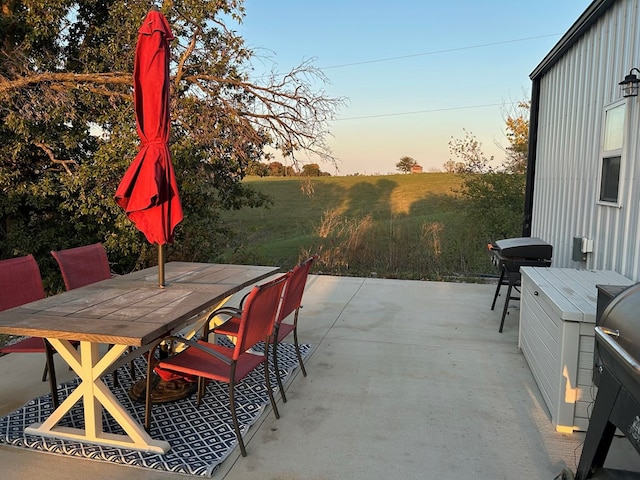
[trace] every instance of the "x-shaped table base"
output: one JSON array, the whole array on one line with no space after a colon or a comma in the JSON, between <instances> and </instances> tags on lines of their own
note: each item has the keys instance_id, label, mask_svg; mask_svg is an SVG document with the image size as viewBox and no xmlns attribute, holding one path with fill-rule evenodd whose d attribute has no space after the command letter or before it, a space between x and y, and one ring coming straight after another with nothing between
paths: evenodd
<instances>
[{"instance_id":1,"label":"x-shaped table base","mask_svg":"<svg viewBox=\"0 0 640 480\"><path fill-rule=\"evenodd\" d=\"M43 423L31 425L25 429L25 433L46 437L66 439L114 447L131 449L160 454L166 453L170 448L169 442L152 439L140 423L136 421L120 403L101 378L128 348L126 345L115 345L101 356L99 350L99 344L88 341L81 341L78 351L69 341L52 338L47 338L51 344L80 378L80 384ZM85 428L81 429L59 426L61 420L79 400L83 400ZM103 408L107 410L115 420L124 429L125 434L114 434L103 431Z\"/></svg>"}]
</instances>

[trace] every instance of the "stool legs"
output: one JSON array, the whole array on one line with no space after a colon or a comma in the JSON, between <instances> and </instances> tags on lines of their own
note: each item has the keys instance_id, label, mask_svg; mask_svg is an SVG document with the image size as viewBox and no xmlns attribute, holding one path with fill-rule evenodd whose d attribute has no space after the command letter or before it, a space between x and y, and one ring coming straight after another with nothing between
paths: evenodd
<instances>
[{"instance_id":1,"label":"stool legs","mask_svg":"<svg viewBox=\"0 0 640 480\"><path fill-rule=\"evenodd\" d=\"M500 325L499 329L499 333L502 333L504 324L505 318L506 317L510 299L511 299L512 284L510 283L509 283L507 292L507 296L506 296Z\"/></svg>"},{"instance_id":2,"label":"stool legs","mask_svg":"<svg viewBox=\"0 0 640 480\"><path fill-rule=\"evenodd\" d=\"M512 300L519 300L519 297L512 296L512 290L515 286L516 290L520 283L520 272L507 272L506 274L508 278L508 287L507 294L505 300L501 321L499 329L499 333L502 333L504 324L505 318L508 312L509 302ZM503 269L503 273L504 273L506 269Z\"/></svg>"},{"instance_id":3,"label":"stool legs","mask_svg":"<svg viewBox=\"0 0 640 480\"><path fill-rule=\"evenodd\" d=\"M494 310L497 298L498 298L500 289L503 284L505 284L504 279L505 273L505 269L503 268L502 267L500 276L495 293L491 307L491 310Z\"/></svg>"}]
</instances>

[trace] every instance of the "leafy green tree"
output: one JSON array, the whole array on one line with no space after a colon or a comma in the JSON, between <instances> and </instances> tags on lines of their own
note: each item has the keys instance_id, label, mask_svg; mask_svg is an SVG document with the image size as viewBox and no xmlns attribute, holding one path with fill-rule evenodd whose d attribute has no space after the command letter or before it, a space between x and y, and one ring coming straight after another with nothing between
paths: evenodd
<instances>
[{"instance_id":1,"label":"leafy green tree","mask_svg":"<svg viewBox=\"0 0 640 480\"><path fill-rule=\"evenodd\" d=\"M483 243L505 238L518 237L522 229L525 185L525 176L521 174L513 174L505 172L491 172L482 174L468 174L463 182L459 192L466 200L466 211L469 219L468 226Z\"/></svg>"},{"instance_id":2,"label":"leafy green tree","mask_svg":"<svg viewBox=\"0 0 640 480\"><path fill-rule=\"evenodd\" d=\"M268 176L283 176L284 174L284 166L281 162L275 161L268 163Z\"/></svg>"},{"instance_id":3,"label":"leafy green tree","mask_svg":"<svg viewBox=\"0 0 640 480\"><path fill-rule=\"evenodd\" d=\"M501 238L508 238L517 236L521 229L524 202L525 180L524 175L494 170L489 163L494 157L487 158L483 152L482 145L471 133L464 130L466 136L461 139L452 139L449 144L451 153L461 160L452 164L456 166L456 172L465 175L458 193L466 200L465 209L469 220L468 227L481 242L491 242Z\"/></svg>"},{"instance_id":4,"label":"leafy green tree","mask_svg":"<svg viewBox=\"0 0 640 480\"><path fill-rule=\"evenodd\" d=\"M515 110L508 115L505 121L506 125L506 135L509 145L505 148L506 158L502 165L505 171L513 173L525 173L527 164L529 132L529 124L530 100L518 102Z\"/></svg>"},{"instance_id":5,"label":"leafy green tree","mask_svg":"<svg viewBox=\"0 0 640 480\"><path fill-rule=\"evenodd\" d=\"M396 162L396 169L399 171L406 173L410 173L412 169L413 166L417 165L417 161L415 160L411 157L407 156L402 156L397 164Z\"/></svg>"},{"instance_id":6,"label":"leafy green tree","mask_svg":"<svg viewBox=\"0 0 640 480\"><path fill-rule=\"evenodd\" d=\"M322 174L320 167L317 163L310 163L302 166L302 175L305 176L321 176Z\"/></svg>"},{"instance_id":7,"label":"leafy green tree","mask_svg":"<svg viewBox=\"0 0 640 480\"><path fill-rule=\"evenodd\" d=\"M487 158L482 151L482 143L470 132L463 129L465 134L463 138L456 138L452 137L449 142L449 149L451 154L459 159L458 163L450 159L449 166L453 161L453 166L455 173L486 173L492 171L490 163L493 160L493 156ZM445 169L449 165L445 162Z\"/></svg>"},{"instance_id":8,"label":"leafy green tree","mask_svg":"<svg viewBox=\"0 0 640 480\"><path fill-rule=\"evenodd\" d=\"M276 177L285 176L295 176L296 174L292 166L286 166L280 162L276 161L268 163L268 176L278 176Z\"/></svg>"},{"instance_id":9,"label":"leafy green tree","mask_svg":"<svg viewBox=\"0 0 640 480\"><path fill-rule=\"evenodd\" d=\"M96 241L104 242L113 261L124 271L153 262L155 250L133 226L113 200L115 189L138 148L132 97L132 74L137 32L152 2L121 0L2 0L0 11L0 171L0 258L33 252L41 263L42 270L54 269L48 251ZM170 259L212 261L230 234L219 220L220 210L264 205L268 198L240 183L252 161L266 160L265 146L307 151L332 160L324 141L328 124L343 101L313 89L327 79L308 61L283 75L272 74L253 81L249 75L253 53L234 32L233 25L244 18L243 0L164 0L161 7L177 39L171 43L171 107L172 129L170 147L186 218L178 227L174 244L168 251Z\"/></svg>"},{"instance_id":10,"label":"leafy green tree","mask_svg":"<svg viewBox=\"0 0 640 480\"><path fill-rule=\"evenodd\" d=\"M451 159L449 160L443 164L443 170L448 173L462 173L464 170L464 164L461 162L457 162Z\"/></svg>"},{"instance_id":11,"label":"leafy green tree","mask_svg":"<svg viewBox=\"0 0 640 480\"><path fill-rule=\"evenodd\" d=\"M255 160L251 160L248 165L246 170L246 174L249 175L259 176L261 177L268 176L269 172L268 166L264 163Z\"/></svg>"}]
</instances>

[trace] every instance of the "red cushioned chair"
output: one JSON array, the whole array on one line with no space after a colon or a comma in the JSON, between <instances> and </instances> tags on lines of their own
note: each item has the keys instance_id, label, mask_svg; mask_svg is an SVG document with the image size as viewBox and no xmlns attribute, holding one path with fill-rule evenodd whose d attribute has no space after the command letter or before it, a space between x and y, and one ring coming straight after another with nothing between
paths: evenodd
<instances>
[{"instance_id":1,"label":"red cushioned chair","mask_svg":"<svg viewBox=\"0 0 640 480\"><path fill-rule=\"evenodd\" d=\"M0 261L0 312L34 301L45 298L45 293L38 264L32 255ZM37 337L28 337L13 344L0 348L0 353L45 353L46 361L42 381L46 381L48 371L53 404L57 408L58 404L57 385L53 357L54 348L43 338Z\"/></svg>"},{"instance_id":2,"label":"red cushioned chair","mask_svg":"<svg viewBox=\"0 0 640 480\"><path fill-rule=\"evenodd\" d=\"M108 258L105 248L100 242L94 244L56 251L50 251L58 264L67 290L79 288L94 283L111 278L112 275ZM131 379L135 380L135 369L132 361L130 365ZM113 374L113 382L116 387L119 385L118 378L116 369Z\"/></svg>"},{"instance_id":3,"label":"red cushioned chair","mask_svg":"<svg viewBox=\"0 0 640 480\"><path fill-rule=\"evenodd\" d=\"M101 243L95 243L95 244L51 252L58 264L60 268L66 289L70 290L103 280L110 278L111 274L109 262L105 249Z\"/></svg>"},{"instance_id":4,"label":"red cushioned chair","mask_svg":"<svg viewBox=\"0 0 640 480\"><path fill-rule=\"evenodd\" d=\"M289 275L285 288L279 313L275 324L274 333L275 340L272 340L272 345L275 371L278 373L277 378L279 388L283 402L287 402L278 365L277 345L293 331L296 354L304 377L308 376L303 363L298 340L297 329L299 311L302 307L301 303L309 272L312 265L317 258L316 254L294 268ZM222 307L210 314L211 319L217 315L227 315L231 317L222 324L212 329L212 333L231 336L237 336L239 321L238 312L242 310L232 307ZM291 324L283 321L294 313Z\"/></svg>"},{"instance_id":5,"label":"red cushioned chair","mask_svg":"<svg viewBox=\"0 0 640 480\"><path fill-rule=\"evenodd\" d=\"M247 455L237 417L234 397L235 385L257 367L263 365L265 382L269 397L275 416L280 418L270 384L268 362L270 341L277 316L284 287L289 274L285 274L270 282L253 287L244 304L240 318L236 344L232 347L218 345L201 340L197 341L173 336L157 341L150 352L153 353L158 345L164 341L171 341L188 345L186 349L168 358L149 362L146 392L145 428L149 430L152 408L152 380L154 367L198 379L197 402L199 406L205 391L205 379L220 381L228 384L229 402L236 437L243 457ZM265 342L264 354L258 354L250 349L260 342ZM153 354L149 358L155 358Z\"/></svg>"}]
</instances>

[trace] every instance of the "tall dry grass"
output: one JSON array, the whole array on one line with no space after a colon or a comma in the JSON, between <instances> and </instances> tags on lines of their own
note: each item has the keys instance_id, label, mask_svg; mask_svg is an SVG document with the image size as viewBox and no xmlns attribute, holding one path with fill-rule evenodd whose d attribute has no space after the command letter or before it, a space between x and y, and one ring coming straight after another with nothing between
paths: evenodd
<instances>
[{"instance_id":1,"label":"tall dry grass","mask_svg":"<svg viewBox=\"0 0 640 480\"><path fill-rule=\"evenodd\" d=\"M414 224L400 221L391 216L385 224L375 223L370 214L356 218L348 218L340 214L336 208L325 212L320 223L314 228L317 240L313 247L301 248L300 259L317 254L316 270L326 274L360 276L378 276L388 278L419 279L426 280L449 280L460 278L476 277L478 272L474 270L474 265L484 263L471 258L463 251L459 250L460 242L450 242L452 238L459 236L459 232L449 231L444 223L438 221L422 223L417 229Z\"/></svg>"},{"instance_id":2,"label":"tall dry grass","mask_svg":"<svg viewBox=\"0 0 640 480\"><path fill-rule=\"evenodd\" d=\"M231 229L240 233L229 241L229 248L213 261L236 263L277 265L288 268L311 254L319 254L319 259L314 271L328 274L390 278L441 280L464 280L496 274L486 250L487 238L478 222L469 221L463 199L455 192L460 186L461 178L453 174L430 173L418 175L396 175L364 177L322 177L302 182L295 178L251 179L246 181L253 187L271 196L275 202L270 209L245 210L223 214Z\"/></svg>"}]
</instances>

